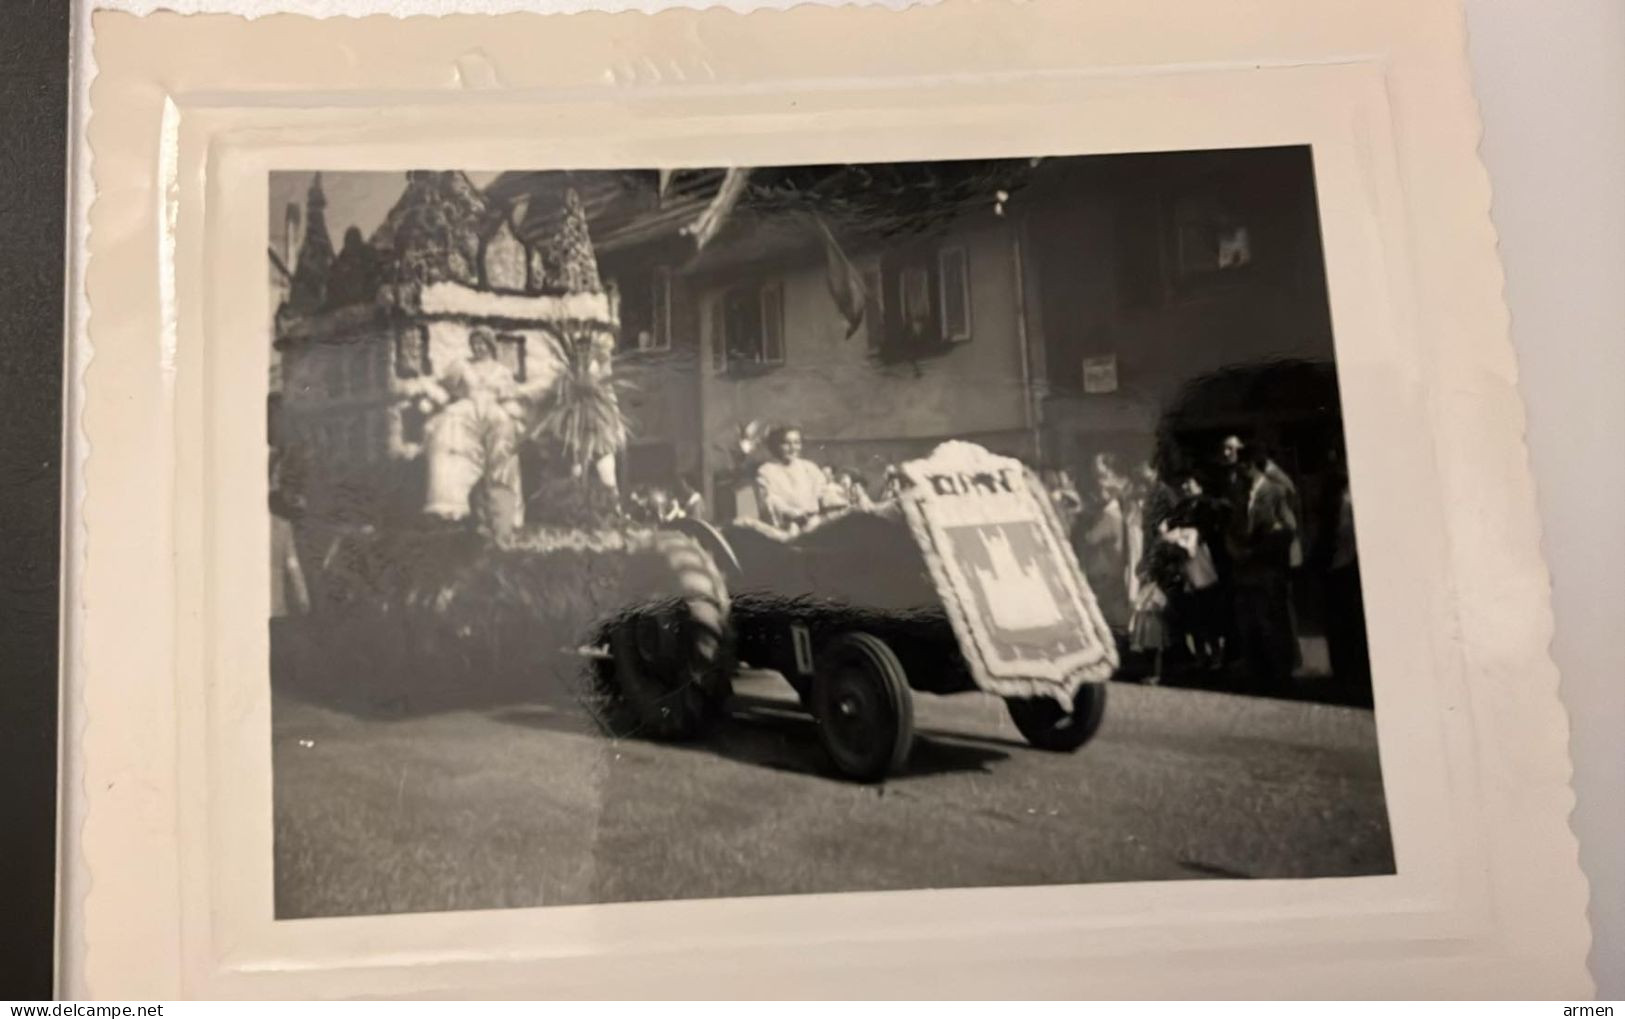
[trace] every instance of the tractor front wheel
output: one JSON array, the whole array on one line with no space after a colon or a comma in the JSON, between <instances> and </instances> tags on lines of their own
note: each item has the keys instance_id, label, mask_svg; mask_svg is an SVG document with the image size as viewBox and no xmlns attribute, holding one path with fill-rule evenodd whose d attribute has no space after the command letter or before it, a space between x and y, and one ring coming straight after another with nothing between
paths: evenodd
<instances>
[{"instance_id":1,"label":"tractor front wheel","mask_svg":"<svg viewBox=\"0 0 1625 1019\"><path fill-rule=\"evenodd\" d=\"M817 652L810 704L819 724L820 739L836 768L846 777L863 782L878 781L903 767L912 748L913 728L912 698L903 667L885 642L866 632L849 632L838 635Z\"/></svg>"}]
</instances>

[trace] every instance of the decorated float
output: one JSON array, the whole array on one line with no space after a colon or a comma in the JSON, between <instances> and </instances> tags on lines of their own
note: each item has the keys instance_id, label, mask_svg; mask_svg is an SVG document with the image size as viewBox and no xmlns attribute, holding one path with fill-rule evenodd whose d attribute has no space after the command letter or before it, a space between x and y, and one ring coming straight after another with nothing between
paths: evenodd
<instances>
[{"instance_id":1,"label":"decorated float","mask_svg":"<svg viewBox=\"0 0 1625 1019\"><path fill-rule=\"evenodd\" d=\"M1095 734L1104 716L1107 682L1118 666L1115 646L1043 488L1022 464L968 443L949 442L924 459L902 465L902 489L895 500L869 510L844 511L793 535L743 521L719 529L694 521L679 522L661 536L682 576L682 595L623 606L597 629L596 674L606 723L616 732L695 737L721 718L736 667L744 664L783 675L819 724L820 737L836 770L855 781L877 781L904 767L914 740L912 691L946 694L980 691L1003 698L1016 728L1035 748L1075 752Z\"/></svg>"},{"instance_id":2,"label":"decorated float","mask_svg":"<svg viewBox=\"0 0 1625 1019\"><path fill-rule=\"evenodd\" d=\"M692 585L677 566L694 540L633 525L621 516L614 469L628 430L613 369L618 314L598 275L585 212L574 190L562 188L554 209L491 201L459 171L418 171L407 174L401 195L370 239L351 229L336 255L327 234L321 178L311 183L297 268L275 322L281 381L271 433L284 505L298 505L301 554L310 575L312 605L302 654L286 670L296 683L365 707L386 704L403 711L523 698L581 671L579 658L565 653L609 606L659 600ZM711 655L720 654L722 620L712 617ZM550 224L545 236L535 239L536 220ZM696 609L691 626L708 618Z\"/></svg>"},{"instance_id":3,"label":"decorated float","mask_svg":"<svg viewBox=\"0 0 1625 1019\"><path fill-rule=\"evenodd\" d=\"M892 496L878 506L830 515L793 534L743 520L717 529L695 519L639 526L620 514L612 464L628 438L613 375L616 311L600 283L581 201L566 188L548 240L522 243L523 206L494 207L461 173L417 172L370 241L352 231L336 257L326 242L319 179L312 188L304 250L276 326L284 389L281 461L303 447L312 466L299 494L319 639L305 678L409 711L498 699L531 700L566 687L613 736L694 739L721 721L741 666L779 672L813 715L834 768L852 780L877 781L905 766L913 740L912 690L941 694L981 691L1004 699L1016 728L1037 748L1074 752L1093 736L1104 713L1106 682L1117 666L1115 646L1042 485L1021 463L957 441L900 467Z\"/></svg>"}]
</instances>

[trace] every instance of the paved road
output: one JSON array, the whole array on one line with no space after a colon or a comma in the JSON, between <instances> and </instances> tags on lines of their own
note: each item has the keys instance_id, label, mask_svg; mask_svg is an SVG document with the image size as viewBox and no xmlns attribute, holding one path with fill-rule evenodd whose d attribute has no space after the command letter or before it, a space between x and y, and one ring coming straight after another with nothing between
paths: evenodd
<instances>
[{"instance_id":1,"label":"paved road","mask_svg":"<svg viewBox=\"0 0 1625 1019\"><path fill-rule=\"evenodd\" d=\"M918 741L909 771L882 786L859 786L832 777L810 720L790 710L789 690L775 676L757 675L740 682L744 703L720 734L704 743L682 747L602 739L567 705L532 704L389 719L351 714L278 693L274 729L278 916L291 917L759 894L1165 879L1351 875L1391 872L1393 861L1370 711L1177 689L1115 685L1101 735L1077 755L1046 754L1024 746L998 701L978 694L917 698Z\"/></svg>"}]
</instances>

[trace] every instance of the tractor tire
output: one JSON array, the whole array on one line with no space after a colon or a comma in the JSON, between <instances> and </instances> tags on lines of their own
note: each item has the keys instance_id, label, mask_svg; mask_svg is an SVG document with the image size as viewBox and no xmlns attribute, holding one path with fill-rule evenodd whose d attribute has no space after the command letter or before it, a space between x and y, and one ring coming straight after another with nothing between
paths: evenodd
<instances>
[{"instance_id":1,"label":"tractor tire","mask_svg":"<svg viewBox=\"0 0 1625 1019\"><path fill-rule=\"evenodd\" d=\"M693 537L663 530L655 534L649 545L630 551L615 615L596 630L597 657L591 662L589 680L592 707L601 725L612 736L677 741L694 739L710 731L723 714L735 667L726 582L712 557Z\"/></svg>"},{"instance_id":2,"label":"tractor tire","mask_svg":"<svg viewBox=\"0 0 1625 1019\"><path fill-rule=\"evenodd\" d=\"M1006 701L1008 713L1016 727L1031 746L1037 749L1058 753L1074 753L1092 739L1100 727L1105 713L1108 688L1106 683L1084 683L1075 694L1072 711L1068 712L1049 697L1013 698Z\"/></svg>"},{"instance_id":3,"label":"tractor tire","mask_svg":"<svg viewBox=\"0 0 1625 1019\"><path fill-rule=\"evenodd\" d=\"M845 777L861 782L878 782L901 770L907 763L914 737L912 698L905 671L885 641L867 632L850 631L837 635L818 651L811 699L822 743L836 769Z\"/></svg>"}]
</instances>

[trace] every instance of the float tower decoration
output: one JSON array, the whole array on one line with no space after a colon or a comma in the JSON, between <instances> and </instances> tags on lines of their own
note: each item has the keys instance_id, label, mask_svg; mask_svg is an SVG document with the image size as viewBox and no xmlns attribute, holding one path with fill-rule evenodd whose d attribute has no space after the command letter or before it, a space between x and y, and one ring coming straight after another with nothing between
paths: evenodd
<instances>
[{"instance_id":1,"label":"float tower decoration","mask_svg":"<svg viewBox=\"0 0 1625 1019\"><path fill-rule=\"evenodd\" d=\"M483 327L495 340L495 357L511 373L528 420L520 422L521 435L536 433L553 389L570 376L608 377L618 328L613 308L601 284L584 213L575 192L565 189L555 209L539 210L522 201L506 206L490 201L459 171L414 171L407 174L403 193L369 240L351 227L336 255L326 227L321 175L314 176L307 199L305 236L288 299L276 313L275 344L283 363L283 441L306 455L312 510L387 516L421 512L425 417L419 395L470 357L470 334ZM534 245L520 240L531 216L556 226ZM612 464L598 463L597 478L613 479ZM596 462L613 454L600 444L591 451Z\"/></svg>"}]
</instances>

